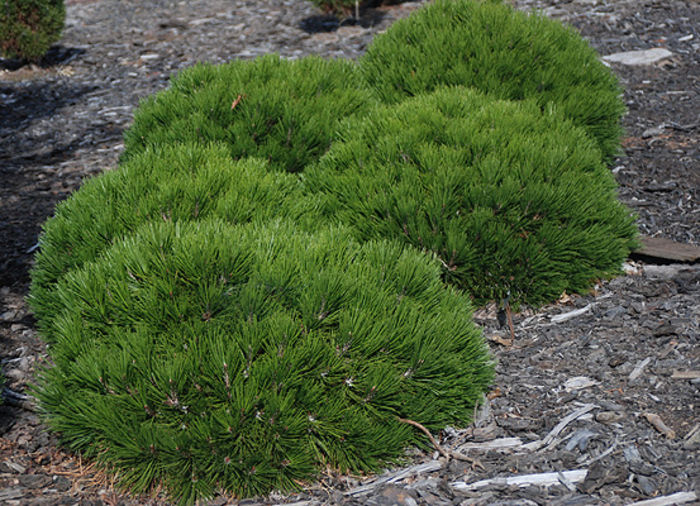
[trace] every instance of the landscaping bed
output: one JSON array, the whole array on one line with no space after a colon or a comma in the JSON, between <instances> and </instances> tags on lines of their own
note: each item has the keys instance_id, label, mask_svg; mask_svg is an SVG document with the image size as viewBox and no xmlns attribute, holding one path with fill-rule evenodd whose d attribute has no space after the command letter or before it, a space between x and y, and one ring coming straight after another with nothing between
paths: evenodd
<instances>
[{"instance_id":1,"label":"landscaping bed","mask_svg":"<svg viewBox=\"0 0 700 506\"><path fill-rule=\"evenodd\" d=\"M300 494L260 498L265 503L310 501L356 504L430 503L490 504L516 499L522 503L623 504L651 497L695 490L698 485L697 449L698 341L700 270L697 265L657 266L630 262L627 276L601 283L591 295L563 297L555 304L514 315L514 340L491 304L475 314L499 362L487 409L480 411L473 427L441 433L443 447L471 457L473 462L415 451L411 457L417 466L383 484L371 477L345 476L330 471ZM17 67L8 61L0 79L3 125L0 129L2 152L0 291L0 352L9 390L20 394L0 409L0 499L26 504L102 500L142 504L144 499L115 495L112 482L76 457L60 450L21 395L46 354L24 300L28 290L28 272L40 225L53 211L53 206L78 187L83 178L115 167L122 147L122 135L140 98L165 88L171 73L200 61L219 63L237 58L250 58L275 51L289 58L313 53L326 57L358 58L376 34L420 5L406 4L365 12L363 24L337 26L308 4L287 3L227 2L68 2L67 30L42 65ZM697 124L698 68L697 2L518 2L518 8L538 7L578 28L602 54L663 46L674 55L649 66L613 66L624 87L629 114L624 118L626 155L612 163L622 201L637 212L640 232L696 245L699 241ZM519 486L500 481L469 487L476 480L553 471L579 471L561 475L553 486ZM474 447L496 440L501 448L481 449ZM652 415L658 415L671 433L663 429ZM552 432L563 418L568 423Z\"/></svg>"}]
</instances>

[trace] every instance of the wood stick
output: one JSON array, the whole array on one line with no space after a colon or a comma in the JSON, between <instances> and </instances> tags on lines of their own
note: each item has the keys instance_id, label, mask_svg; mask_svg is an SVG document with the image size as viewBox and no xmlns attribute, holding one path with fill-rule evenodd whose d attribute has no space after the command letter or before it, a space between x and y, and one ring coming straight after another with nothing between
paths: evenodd
<instances>
[{"instance_id":1,"label":"wood stick","mask_svg":"<svg viewBox=\"0 0 700 506\"><path fill-rule=\"evenodd\" d=\"M421 430L425 434L426 434L438 452L439 451L445 458L449 459L450 455L442 448L434 438L430 432L421 424L412 420L397 417L400 422L408 424L413 426Z\"/></svg>"}]
</instances>

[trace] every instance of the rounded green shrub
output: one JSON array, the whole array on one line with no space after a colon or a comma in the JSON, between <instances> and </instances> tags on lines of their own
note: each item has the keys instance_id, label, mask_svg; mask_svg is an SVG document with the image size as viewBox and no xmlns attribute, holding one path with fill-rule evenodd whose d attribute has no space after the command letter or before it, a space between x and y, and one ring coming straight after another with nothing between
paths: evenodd
<instances>
[{"instance_id":1,"label":"rounded green shrub","mask_svg":"<svg viewBox=\"0 0 700 506\"><path fill-rule=\"evenodd\" d=\"M196 220L213 215L232 223L268 220L273 217L283 216L300 221L305 205L310 205L311 199L303 198L298 180L294 175L269 171L267 161L256 159L245 159L235 162L230 158L228 147L221 144L190 144L167 144L162 147L150 147L132 157L117 170L109 171L89 180L68 199L58 205L54 216L45 223L32 274L31 304L40 322L56 311L53 289L58 280L71 270L93 260L106 248L147 221L179 221Z\"/></svg>"},{"instance_id":2,"label":"rounded green shrub","mask_svg":"<svg viewBox=\"0 0 700 506\"><path fill-rule=\"evenodd\" d=\"M173 80L169 88L144 101L136 111L133 126L125 133L125 160L149 145L161 145L176 142L204 142L221 141L227 144L234 159L250 156L268 159L273 169L291 172L301 171L307 164L318 159L328 148L337 120L367 109L372 102L354 63L342 60L328 60L311 56L296 60L285 60L272 54L249 61L237 61L222 65L200 64L184 71Z\"/></svg>"},{"instance_id":3,"label":"rounded green shrub","mask_svg":"<svg viewBox=\"0 0 700 506\"><path fill-rule=\"evenodd\" d=\"M556 299L564 290L571 292L587 289L593 279L618 272L635 239L636 229L630 213L616 198L616 181L601 161L597 146L585 133L551 109L542 113L537 103L500 101L467 88L453 87L409 99L398 105L380 108L362 120L347 122L340 138L318 164L304 173L305 184L313 192L322 193L322 212L353 227L358 239L395 238L436 254L442 262L446 279L471 293L479 303L505 297L509 291L515 301L536 305Z\"/></svg>"},{"instance_id":4,"label":"rounded green shrub","mask_svg":"<svg viewBox=\"0 0 700 506\"><path fill-rule=\"evenodd\" d=\"M51 44L59 39L64 25L65 15L65 9L63 0L0 0L0 54L6 57L37 61L45 55Z\"/></svg>"},{"instance_id":5,"label":"rounded green shrub","mask_svg":"<svg viewBox=\"0 0 700 506\"><path fill-rule=\"evenodd\" d=\"M410 418L435 431L447 424L465 424L493 375L493 365L477 327L472 324L469 298L441 284L439 265L427 256L392 242L355 243L346 230L334 228L306 234L287 222L238 226L211 219L198 222L153 221L116 243L94 260L62 277L54 294L61 308L47 324L53 367L44 370L36 393L46 422L70 447L116 471L122 484L140 492L162 482L177 501L187 504L221 490L241 496L293 489L327 466L354 471L377 470L387 463L400 460L407 445L426 443L421 433L396 418Z\"/></svg>"},{"instance_id":6,"label":"rounded green shrub","mask_svg":"<svg viewBox=\"0 0 700 506\"><path fill-rule=\"evenodd\" d=\"M430 91L441 85L460 85L474 88L499 98L511 100L534 99L542 108L553 102L575 124L584 128L596 141L605 160L610 161L618 153L621 133L620 119L625 110L621 97L622 91L612 71L599 61L597 53L576 31L540 14L519 12L500 2L483 2L468 0L437 0L406 18L396 22L382 35L378 35L359 64L369 84L384 102L396 103L407 97Z\"/></svg>"}]
</instances>

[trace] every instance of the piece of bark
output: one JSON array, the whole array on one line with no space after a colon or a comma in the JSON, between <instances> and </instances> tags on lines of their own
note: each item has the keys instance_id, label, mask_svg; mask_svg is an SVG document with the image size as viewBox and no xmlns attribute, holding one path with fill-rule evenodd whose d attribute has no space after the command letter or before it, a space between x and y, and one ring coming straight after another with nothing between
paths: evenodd
<instances>
[{"instance_id":1,"label":"piece of bark","mask_svg":"<svg viewBox=\"0 0 700 506\"><path fill-rule=\"evenodd\" d=\"M672 379L691 380L700 378L700 371L695 370L685 371L679 371L677 370L672 373L671 378Z\"/></svg>"},{"instance_id":2,"label":"piece of bark","mask_svg":"<svg viewBox=\"0 0 700 506\"><path fill-rule=\"evenodd\" d=\"M680 492L669 495L647 500L640 501L632 503L633 506L664 506L688 503L697 499L696 493L691 491L692 492Z\"/></svg>"},{"instance_id":3,"label":"piece of bark","mask_svg":"<svg viewBox=\"0 0 700 506\"><path fill-rule=\"evenodd\" d=\"M656 237L640 236L641 247L635 250L631 254L632 257L641 257L645 259L654 261L692 263L700 260L700 247L689 244L676 242L665 238Z\"/></svg>"},{"instance_id":4,"label":"piece of bark","mask_svg":"<svg viewBox=\"0 0 700 506\"><path fill-rule=\"evenodd\" d=\"M667 426L663 421L660 416L653 413L644 413L644 416L647 420L654 428L665 436L669 439L674 439L676 435L674 431Z\"/></svg>"}]
</instances>

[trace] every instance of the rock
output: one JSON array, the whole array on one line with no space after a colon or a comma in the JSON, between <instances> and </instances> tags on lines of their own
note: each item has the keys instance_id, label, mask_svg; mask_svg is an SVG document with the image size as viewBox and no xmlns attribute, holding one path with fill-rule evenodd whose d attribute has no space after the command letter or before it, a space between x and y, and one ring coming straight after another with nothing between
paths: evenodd
<instances>
[{"instance_id":1,"label":"rock","mask_svg":"<svg viewBox=\"0 0 700 506\"><path fill-rule=\"evenodd\" d=\"M664 133L664 125L662 125L658 127L653 127L645 130L642 134L642 138L646 139L649 138L658 136Z\"/></svg>"},{"instance_id":2,"label":"rock","mask_svg":"<svg viewBox=\"0 0 700 506\"><path fill-rule=\"evenodd\" d=\"M652 48L652 49L632 51L611 54L602 57L603 60L609 63L619 63L625 65L650 65L673 56L672 52L664 48Z\"/></svg>"},{"instance_id":3,"label":"rock","mask_svg":"<svg viewBox=\"0 0 700 506\"><path fill-rule=\"evenodd\" d=\"M386 506L417 506L418 504L412 493L414 492L393 485L389 485L382 488L378 497L376 497L375 501L377 505Z\"/></svg>"},{"instance_id":4,"label":"rock","mask_svg":"<svg viewBox=\"0 0 700 506\"><path fill-rule=\"evenodd\" d=\"M624 412L620 411L602 411L597 414L595 418L599 423L609 424L616 423L623 420L625 416Z\"/></svg>"}]
</instances>

